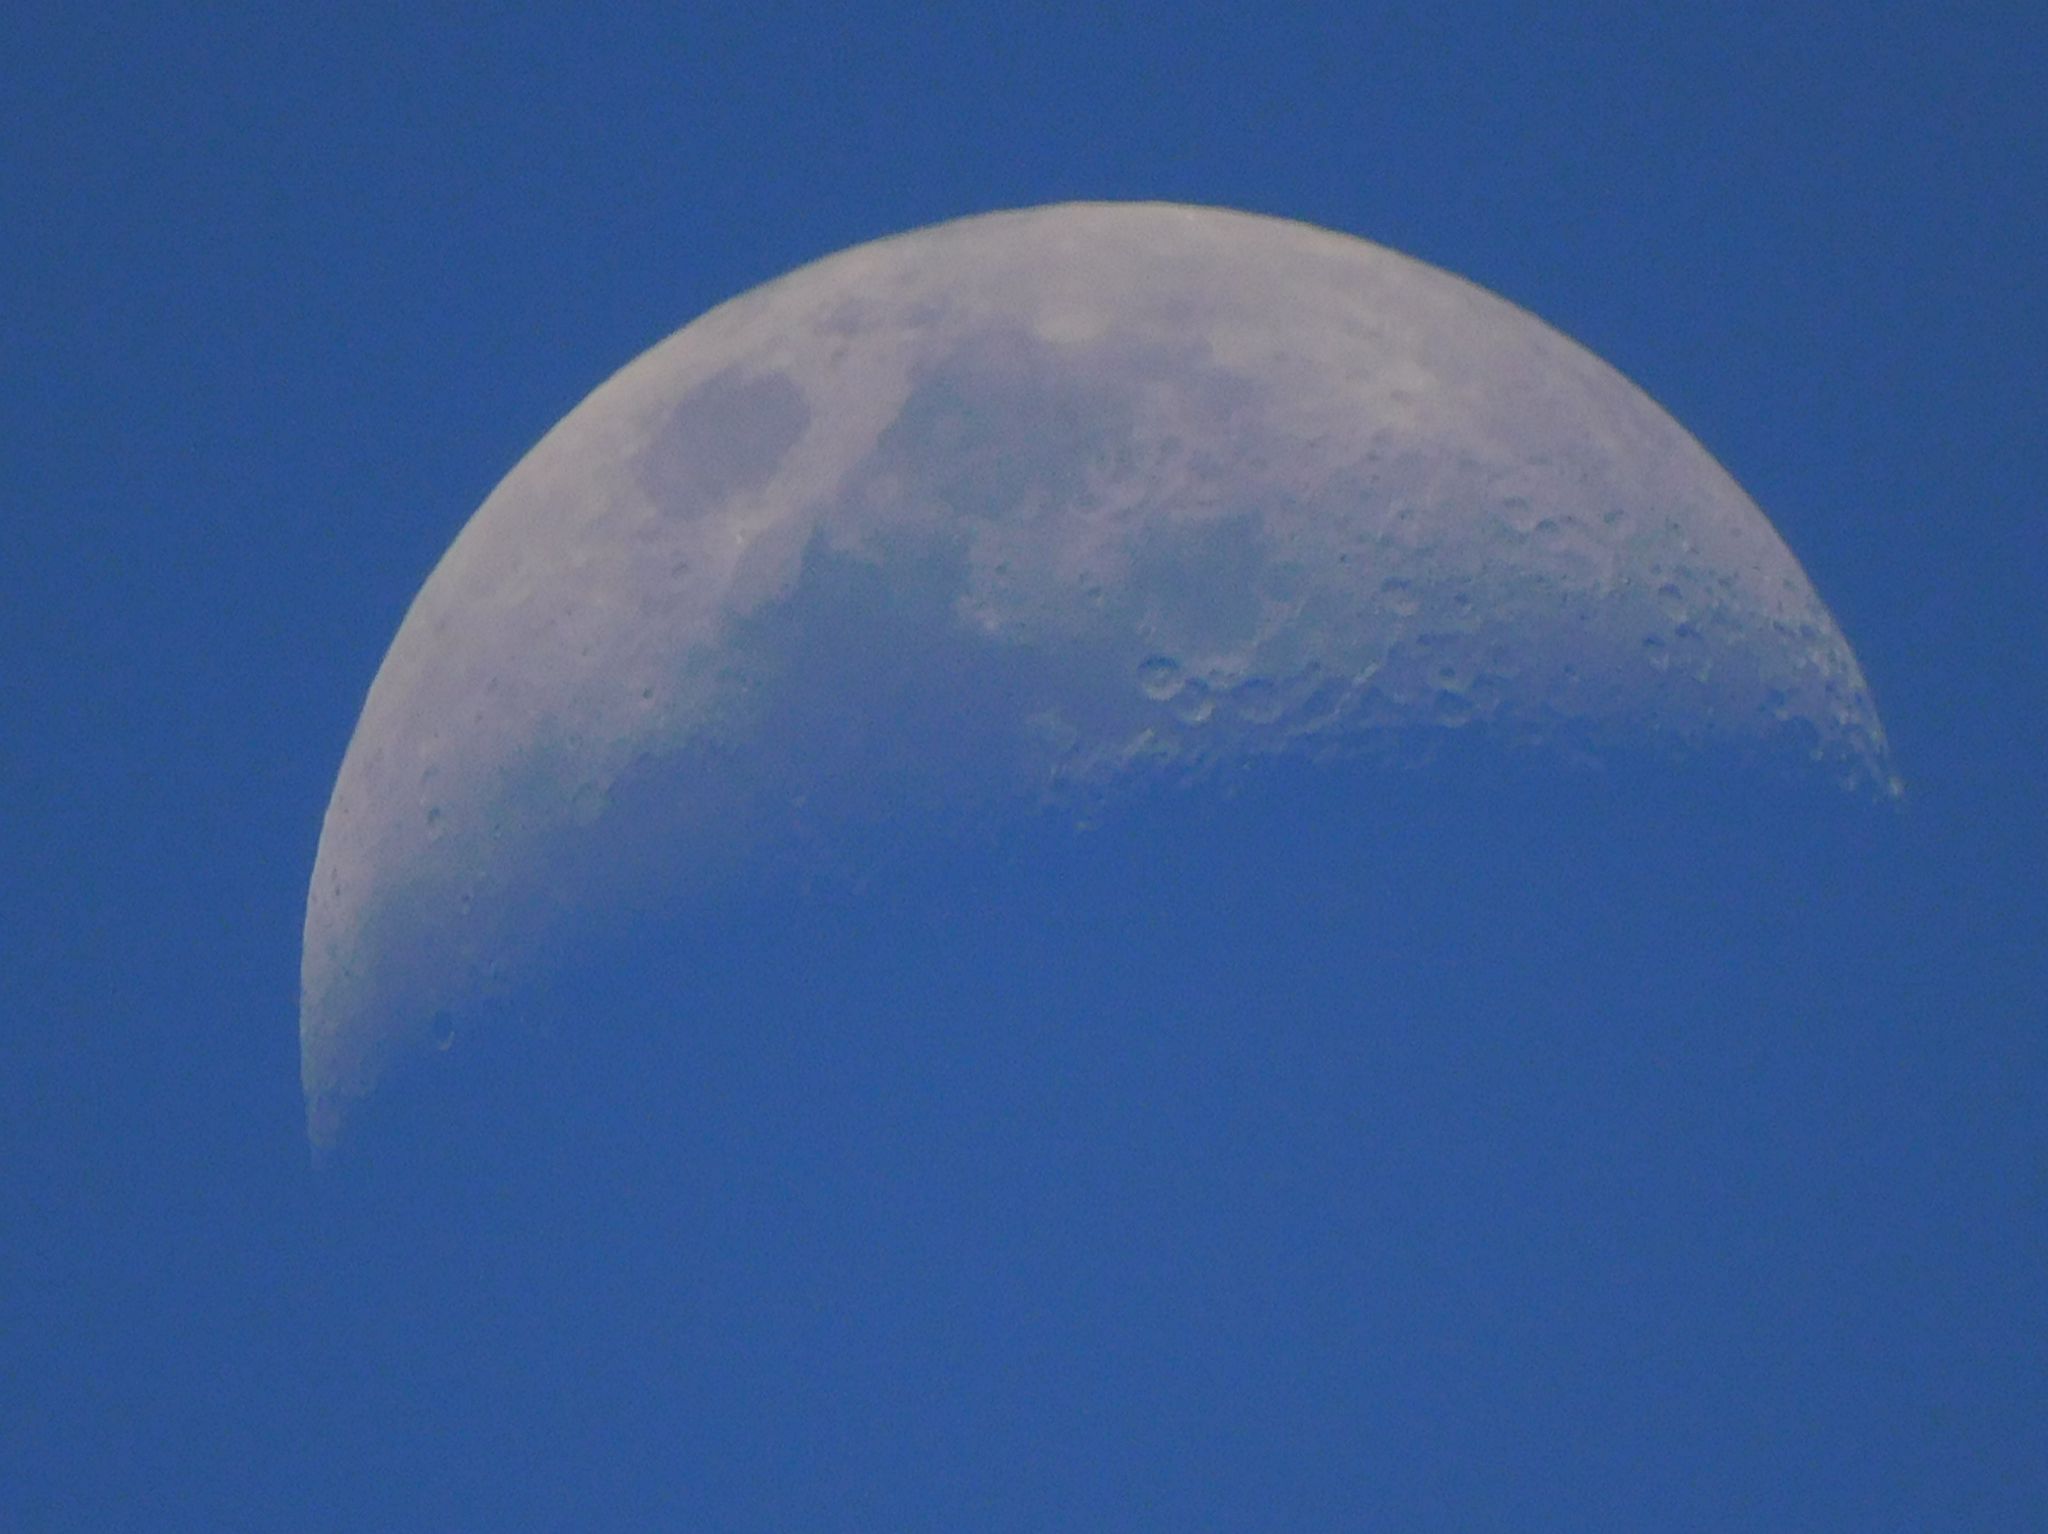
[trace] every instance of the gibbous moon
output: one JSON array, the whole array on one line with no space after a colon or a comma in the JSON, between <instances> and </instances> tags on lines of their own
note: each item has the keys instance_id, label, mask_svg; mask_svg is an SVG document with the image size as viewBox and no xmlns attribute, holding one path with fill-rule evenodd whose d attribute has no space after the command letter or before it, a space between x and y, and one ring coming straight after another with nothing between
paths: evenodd
<instances>
[{"instance_id":1,"label":"gibbous moon","mask_svg":"<svg viewBox=\"0 0 2048 1534\"><path fill-rule=\"evenodd\" d=\"M1779 759L1877 793L1891 787L1881 727L1854 657L1796 560L1756 506L1690 436L1626 379L1536 318L1467 282L1362 240L1283 220L1187 206L1066 205L964 219L827 257L715 309L622 369L547 434L480 507L416 598L372 686L325 818L306 916L302 982L303 1081L316 1143L404 1056L461 1045L471 1011L587 923L646 903L710 897L751 868L905 816L938 823L1043 806L1107 806L1129 785L1224 775L1265 758L1405 757L1452 733L1534 753L1632 750Z\"/></svg>"}]
</instances>

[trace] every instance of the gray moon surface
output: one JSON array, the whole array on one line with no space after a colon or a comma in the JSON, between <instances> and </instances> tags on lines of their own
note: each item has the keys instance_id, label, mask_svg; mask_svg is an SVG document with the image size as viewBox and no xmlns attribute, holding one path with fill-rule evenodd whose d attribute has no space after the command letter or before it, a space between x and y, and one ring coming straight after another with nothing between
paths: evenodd
<instances>
[{"instance_id":1,"label":"gray moon surface","mask_svg":"<svg viewBox=\"0 0 2048 1534\"><path fill-rule=\"evenodd\" d=\"M312 1137L323 1143L398 1060L459 1042L478 1007L590 922L716 892L757 865L908 815L939 823L1046 805L1091 814L1129 785L1219 776L1276 756L1397 758L1450 734L1540 753L1723 751L1781 758L1868 792L1893 791L1883 733L1856 659L1799 564L1762 513L1693 438L1618 372L1527 313L1463 280L1363 240L1275 218L1169 204L1077 204L974 217L840 252L723 304L621 369L547 434L478 509L419 593L374 680L325 817L305 918L300 1042Z\"/></svg>"}]
</instances>

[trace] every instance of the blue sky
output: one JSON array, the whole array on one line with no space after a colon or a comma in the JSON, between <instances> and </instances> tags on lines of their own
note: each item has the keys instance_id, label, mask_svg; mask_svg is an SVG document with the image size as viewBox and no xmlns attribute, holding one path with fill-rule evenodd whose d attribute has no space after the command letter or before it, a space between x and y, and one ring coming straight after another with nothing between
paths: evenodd
<instances>
[{"instance_id":1,"label":"blue sky","mask_svg":"<svg viewBox=\"0 0 2048 1534\"><path fill-rule=\"evenodd\" d=\"M67 7L26 3L0 19L0 296L7 337L0 528L0 1526L28 1529L750 1527L2022 1528L2048 1500L2048 1134L2044 474L2048 27L2024 5L1215 7L540 7L498 10ZM1470 904L1391 893L1331 856L1286 854L1325 921L1259 895L1257 818L1225 824L1182 882L1098 865L1068 901L1027 858L1009 906L962 896L944 934L842 909L767 938L735 921L705 1014L776 1020L723 1059L736 1118L709 1104L640 1200L578 1183L578 1159L459 1221L429 1195L322 1185L306 1166L296 1079L297 932L322 809L372 671L427 570L493 483L549 425L622 362L722 298L842 246L954 215L1074 197L1160 197L1270 211L1369 236L1486 284L1613 361L1703 440L1774 518L1858 649L1912 794L1897 824L1812 853L1792 822L1764 860L1589 855L1609 883L1574 928L1504 894L1495 939L1473 945ZM931 1017L1046 1023L1097 1087L1058 1094L1002 1050L935 1064ZM888 1083L906 1092L919 1153L860 1126ZM1264 1160L1214 1128L1233 1113L1291 1125ZM1000 1215L935 1172L972 1163L1002 1196ZM944 1106L1011 1081L989 1129ZM1664 985L1632 1039L1601 1026ZM1389 1001L1362 1024L1339 1003L1383 983ZM872 1053L823 1044L894 1019ZM1154 1160L1110 1153L1141 1122ZM1381 854L1426 862L1419 832Z\"/></svg>"}]
</instances>

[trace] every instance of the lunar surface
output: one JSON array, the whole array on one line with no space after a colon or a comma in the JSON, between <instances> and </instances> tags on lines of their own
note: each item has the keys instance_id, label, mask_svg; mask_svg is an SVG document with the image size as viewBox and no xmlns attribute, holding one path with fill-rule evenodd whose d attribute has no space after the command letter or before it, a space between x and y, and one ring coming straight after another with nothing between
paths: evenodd
<instances>
[{"instance_id":1,"label":"lunar surface","mask_svg":"<svg viewBox=\"0 0 2048 1534\"><path fill-rule=\"evenodd\" d=\"M1408 762L1433 739L1482 740L1512 753L1721 752L1781 761L1880 794L1891 784L1879 721L1852 653L1787 546L1725 471L1640 390L1566 337L1474 285L1362 240L1276 219L1170 205L1072 205L966 219L839 253L722 305L629 364L555 427L490 495L421 590L374 681L327 812L307 909L302 978L303 1080L316 1144L403 1058L461 1044L479 1007L596 921L707 897L770 861L802 858L895 818L934 823L1047 806L1094 814L1131 786L1205 779L1278 757Z\"/></svg>"}]
</instances>

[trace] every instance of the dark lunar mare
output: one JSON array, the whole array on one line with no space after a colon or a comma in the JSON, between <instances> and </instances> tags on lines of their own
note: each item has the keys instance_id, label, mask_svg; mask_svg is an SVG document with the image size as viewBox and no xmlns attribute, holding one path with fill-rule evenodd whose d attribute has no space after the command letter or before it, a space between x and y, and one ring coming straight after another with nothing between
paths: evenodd
<instances>
[{"instance_id":1,"label":"dark lunar mare","mask_svg":"<svg viewBox=\"0 0 2048 1534\"><path fill-rule=\"evenodd\" d=\"M1904 1091L1891 1042L1861 1029L1900 935L1884 889L1904 832L1899 812L1711 767L1508 768L1474 750L1419 771L1270 764L1236 787L1160 789L1088 831L1052 815L960 840L889 825L836 877L649 919L508 1002L520 1027L479 1029L460 1068L419 1071L378 1098L321 1188L367 1367L388 1372L390 1401L458 1452L425 1483L451 1507L547 1508L582 1476L629 1488L650 1515L816 1528L1210 1518L1246 1526L1516 1506L1555 1518L1583 1509L1601 1452L1655 1424L1674 1494L1711 1474L1718 1446L1760 1428L1749 1397L1798 1402L1783 1376L1842 1339L1814 1322L1859 1247L1830 1223L1830 1190L1881 1153L1881 1128L1829 1086L1859 1073ZM546 1427L525 1453L480 1453L494 1392L519 1391ZM390 1503L418 1515L418 1485Z\"/></svg>"}]
</instances>

